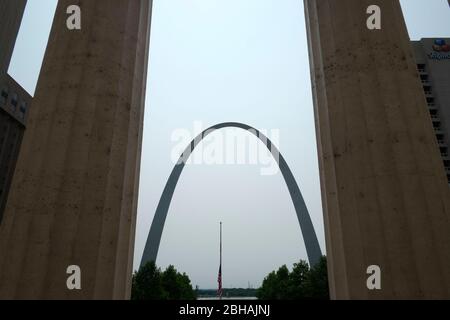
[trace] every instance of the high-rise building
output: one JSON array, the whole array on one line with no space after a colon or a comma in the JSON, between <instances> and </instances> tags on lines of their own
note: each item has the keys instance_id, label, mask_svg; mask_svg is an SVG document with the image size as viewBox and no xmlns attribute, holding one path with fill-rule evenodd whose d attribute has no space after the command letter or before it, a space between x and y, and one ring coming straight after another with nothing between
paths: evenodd
<instances>
[{"instance_id":1,"label":"high-rise building","mask_svg":"<svg viewBox=\"0 0 450 320\"><path fill-rule=\"evenodd\" d=\"M449 185L450 185L450 158L449 154L450 132L450 39L437 39L425 38L418 41L412 41L418 69L426 97L429 111L445 168Z\"/></svg>"},{"instance_id":2,"label":"high-rise building","mask_svg":"<svg viewBox=\"0 0 450 320\"><path fill-rule=\"evenodd\" d=\"M3 71L7 70L13 53L14 47L20 26L27 1L25 0L17 0L13 1L9 0L0 0L0 69L3 73Z\"/></svg>"},{"instance_id":3,"label":"high-rise building","mask_svg":"<svg viewBox=\"0 0 450 320\"><path fill-rule=\"evenodd\" d=\"M14 80L7 73L26 4L26 0L0 0L0 224L1 222L17 160L25 128L27 112L31 102L31 96Z\"/></svg>"}]
</instances>

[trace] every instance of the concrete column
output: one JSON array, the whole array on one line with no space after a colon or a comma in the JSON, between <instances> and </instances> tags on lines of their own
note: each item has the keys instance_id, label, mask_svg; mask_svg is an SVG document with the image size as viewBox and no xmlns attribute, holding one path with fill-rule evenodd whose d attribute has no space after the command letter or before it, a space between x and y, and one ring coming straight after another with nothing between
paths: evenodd
<instances>
[{"instance_id":1,"label":"concrete column","mask_svg":"<svg viewBox=\"0 0 450 320\"><path fill-rule=\"evenodd\" d=\"M0 0L0 72L6 72L9 66L16 40L20 27L27 0Z\"/></svg>"},{"instance_id":2,"label":"concrete column","mask_svg":"<svg viewBox=\"0 0 450 320\"><path fill-rule=\"evenodd\" d=\"M414 60L399 1L395 0L305 0L305 6L310 47L310 54L323 202L326 228L326 237L331 293L334 299L450 298L450 193ZM372 4L381 7L382 30L368 30L366 9ZM381 269L381 290L368 290L366 269L371 265L378 265Z\"/></svg>"},{"instance_id":3,"label":"concrete column","mask_svg":"<svg viewBox=\"0 0 450 320\"><path fill-rule=\"evenodd\" d=\"M9 198L3 223L0 230L0 298L37 299L127 299L130 294L141 146L152 0L59 0L50 38ZM82 14L82 29L70 31L66 26L68 5L80 5ZM66 268L74 264L81 268L81 290L68 291Z\"/></svg>"}]
</instances>

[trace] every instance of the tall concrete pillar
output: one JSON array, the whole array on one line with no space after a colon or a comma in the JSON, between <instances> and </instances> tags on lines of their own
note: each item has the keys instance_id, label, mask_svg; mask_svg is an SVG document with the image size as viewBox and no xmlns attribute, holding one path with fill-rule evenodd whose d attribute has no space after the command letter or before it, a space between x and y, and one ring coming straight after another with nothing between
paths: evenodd
<instances>
[{"instance_id":1,"label":"tall concrete pillar","mask_svg":"<svg viewBox=\"0 0 450 320\"><path fill-rule=\"evenodd\" d=\"M151 12L151 0L59 0L55 17L23 144L5 213L5 218L0 230L0 298L42 299L123 299L129 297L130 291L138 186ZM71 5L81 6L82 30L70 30L66 27L67 9ZM72 265L81 267L81 290L68 290L66 269Z\"/></svg>"},{"instance_id":2,"label":"tall concrete pillar","mask_svg":"<svg viewBox=\"0 0 450 320\"><path fill-rule=\"evenodd\" d=\"M450 298L450 193L419 78L400 5L398 0L305 0L309 40L322 192L325 220L331 296L338 299ZM378 5L381 9L382 30L368 30L366 9L371 5ZM369 290L366 284L368 276L367 267L375 264L381 268L381 290Z\"/></svg>"},{"instance_id":3,"label":"tall concrete pillar","mask_svg":"<svg viewBox=\"0 0 450 320\"><path fill-rule=\"evenodd\" d=\"M0 72L7 71L12 55L25 8L27 0L0 0Z\"/></svg>"}]
</instances>

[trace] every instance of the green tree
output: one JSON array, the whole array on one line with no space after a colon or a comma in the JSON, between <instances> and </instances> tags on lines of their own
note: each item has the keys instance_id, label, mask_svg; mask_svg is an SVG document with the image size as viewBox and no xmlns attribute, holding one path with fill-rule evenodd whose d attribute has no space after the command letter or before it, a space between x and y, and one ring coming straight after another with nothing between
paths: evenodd
<instances>
[{"instance_id":1,"label":"green tree","mask_svg":"<svg viewBox=\"0 0 450 320\"><path fill-rule=\"evenodd\" d=\"M180 288L181 296L184 300L196 300L197 298L197 290L193 290L193 288L190 280L186 273L182 273L184 274L178 274L178 278L177 280Z\"/></svg>"},{"instance_id":2,"label":"green tree","mask_svg":"<svg viewBox=\"0 0 450 320\"><path fill-rule=\"evenodd\" d=\"M174 266L170 265L164 272L162 276L163 282L163 287L165 291L166 291L168 295L167 299L170 300L181 300L182 297L181 292L181 288L179 280L179 275L177 271Z\"/></svg>"},{"instance_id":3,"label":"green tree","mask_svg":"<svg viewBox=\"0 0 450 320\"><path fill-rule=\"evenodd\" d=\"M132 282L132 289L131 300L162 300L166 299L166 294L164 290L162 285L161 270L157 268L155 262L150 262L140 268L140 270L133 275Z\"/></svg>"},{"instance_id":4,"label":"green tree","mask_svg":"<svg viewBox=\"0 0 450 320\"><path fill-rule=\"evenodd\" d=\"M329 299L329 294L326 259L324 256L317 265L310 269L307 262L301 261L295 264L291 273L285 265L280 268L276 271L271 272L264 280L261 287L257 291L257 297L261 300L293 300L302 299Z\"/></svg>"},{"instance_id":5,"label":"green tree","mask_svg":"<svg viewBox=\"0 0 450 320\"><path fill-rule=\"evenodd\" d=\"M305 261L300 261L299 263L295 263L292 271L290 274L289 280L288 295L288 299L303 299L307 294L305 286L305 283L309 275L310 271L308 263Z\"/></svg>"},{"instance_id":6,"label":"green tree","mask_svg":"<svg viewBox=\"0 0 450 320\"><path fill-rule=\"evenodd\" d=\"M317 299L329 300L329 289L327 267L327 262L326 257L322 257L319 263L312 268L308 274L305 281L305 294L308 298Z\"/></svg>"},{"instance_id":7,"label":"green tree","mask_svg":"<svg viewBox=\"0 0 450 320\"><path fill-rule=\"evenodd\" d=\"M158 268L154 262L149 262L133 275L132 290L131 300L196 300L196 294L192 287L189 277L184 273L182 274L178 273L174 266L170 266L163 272Z\"/></svg>"},{"instance_id":8,"label":"green tree","mask_svg":"<svg viewBox=\"0 0 450 320\"><path fill-rule=\"evenodd\" d=\"M288 293L289 284L290 280L290 274L287 266L284 265L277 270L279 271L273 271L264 279L262 287L257 291L257 295L258 299L263 300L285 300Z\"/></svg>"},{"instance_id":9,"label":"green tree","mask_svg":"<svg viewBox=\"0 0 450 320\"><path fill-rule=\"evenodd\" d=\"M277 289L278 291L277 285L278 281L276 272L274 271L273 271L265 278L261 287L257 291L257 298L261 300L273 300L277 298Z\"/></svg>"},{"instance_id":10,"label":"green tree","mask_svg":"<svg viewBox=\"0 0 450 320\"><path fill-rule=\"evenodd\" d=\"M275 295L277 300L284 300L288 299L288 298L290 279L291 274L290 274L289 270L286 265L283 265L283 266L279 268L276 274L277 281L276 288L276 293Z\"/></svg>"}]
</instances>

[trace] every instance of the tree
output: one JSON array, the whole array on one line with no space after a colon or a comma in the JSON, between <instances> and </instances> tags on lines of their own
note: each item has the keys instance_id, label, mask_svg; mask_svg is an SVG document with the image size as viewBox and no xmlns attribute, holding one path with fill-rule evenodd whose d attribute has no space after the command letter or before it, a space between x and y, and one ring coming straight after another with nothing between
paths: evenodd
<instances>
[{"instance_id":1,"label":"tree","mask_svg":"<svg viewBox=\"0 0 450 320\"><path fill-rule=\"evenodd\" d=\"M170 265L163 273L162 275L163 285L164 290L168 293L167 299L170 300L180 300L181 298L181 289L178 282L178 277L177 270L173 267L175 266Z\"/></svg>"},{"instance_id":2,"label":"tree","mask_svg":"<svg viewBox=\"0 0 450 320\"><path fill-rule=\"evenodd\" d=\"M276 295L278 290L277 285L278 281L276 272L274 271L273 271L265 278L261 287L257 291L257 298L261 300L272 300L276 299Z\"/></svg>"},{"instance_id":3,"label":"tree","mask_svg":"<svg viewBox=\"0 0 450 320\"><path fill-rule=\"evenodd\" d=\"M286 265L283 265L283 266L279 268L276 274L276 278L277 280L275 294L275 299L280 300L284 300L288 299L288 295L290 279L290 274L289 270Z\"/></svg>"},{"instance_id":4,"label":"tree","mask_svg":"<svg viewBox=\"0 0 450 320\"><path fill-rule=\"evenodd\" d=\"M320 262L311 269L306 278L305 285L306 295L308 298L325 300L329 300L329 289L327 267L327 261L325 256L321 258Z\"/></svg>"},{"instance_id":5,"label":"tree","mask_svg":"<svg viewBox=\"0 0 450 320\"><path fill-rule=\"evenodd\" d=\"M308 263L304 261L295 264L291 273L285 265L279 268L277 272L273 271L264 279L262 286L258 289L257 294L258 299L265 300L286 300L309 299L329 299L329 295L327 271L326 259L324 256L317 265L310 269Z\"/></svg>"},{"instance_id":6,"label":"tree","mask_svg":"<svg viewBox=\"0 0 450 320\"><path fill-rule=\"evenodd\" d=\"M132 291L131 300L165 300L166 294L162 286L161 271L154 262L150 262L140 268L139 272L137 272L133 275L132 284Z\"/></svg>"},{"instance_id":7,"label":"tree","mask_svg":"<svg viewBox=\"0 0 450 320\"><path fill-rule=\"evenodd\" d=\"M303 299L307 295L307 291L305 287L305 283L309 275L310 271L308 263L305 261L300 261L299 263L295 263L292 271L290 274L289 280L288 295L289 299Z\"/></svg>"},{"instance_id":8,"label":"tree","mask_svg":"<svg viewBox=\"0 0 450 320\"><path fill-rule=\"evenodd\" d=\"M163 272L158 268L154 262L149 262L133 275L132 290L132 300L196 300L196 294L192 287L189 277L184 273L182 274L178 273L174 266L170 266Z\"/></svg>"},{"instance_id":9,"label":"tree","mask_svg":"<svg viewBox=\"0 0 450 320\"><path fill-rule=\"evenodd\" d=\"M197 290L193 290L193 288L190 280L186 273L182 273L184 274L179 274L177 275L178 279L177 279L180 289L181 297L185 300L196 300L197 298Z\"/></svg>"}]
</instances>

